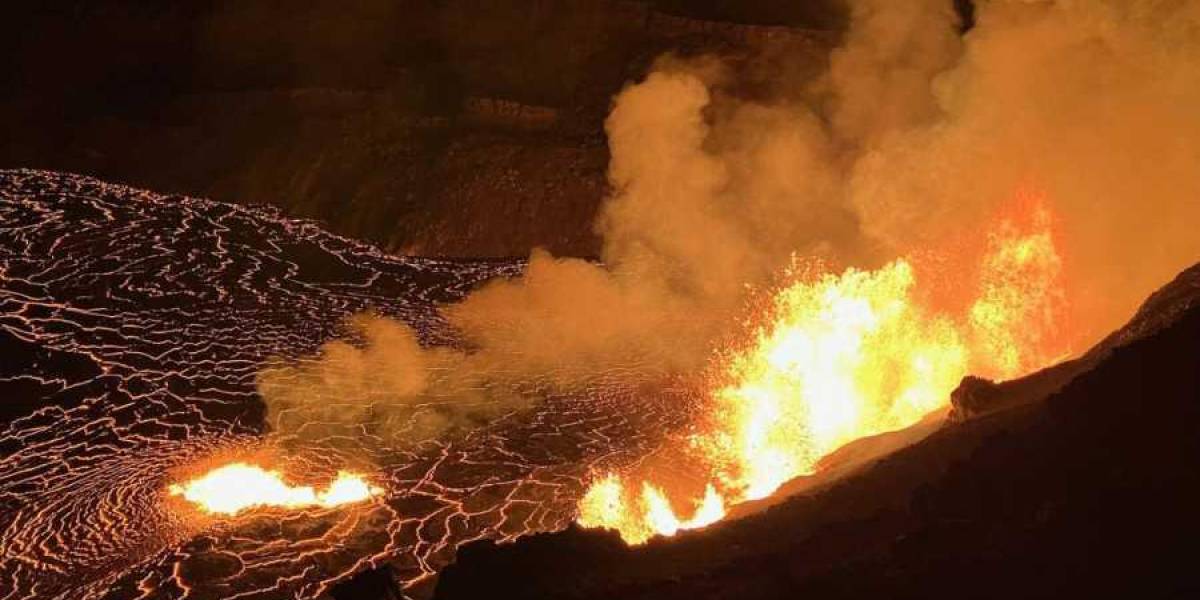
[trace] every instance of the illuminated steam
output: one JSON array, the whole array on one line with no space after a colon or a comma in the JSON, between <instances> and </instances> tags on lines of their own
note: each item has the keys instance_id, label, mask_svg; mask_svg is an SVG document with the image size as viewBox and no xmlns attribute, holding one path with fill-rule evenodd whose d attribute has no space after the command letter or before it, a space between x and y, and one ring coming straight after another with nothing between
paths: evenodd
<instances>
[{"instance_id":1,"label":"illuminated steam","mask_svg":"<svg viewBox=\"0 0 1200 600\"><path fill-rule=\"evenodd\" d=\"M259 383L277 433L305 436L323 424L360 425L391 442L435 437L465 419L486 419L492 411L518 408L536 399L535 388L572 389L606 376L635 381L701 372L725 340L745 338L748 300L785 282L792 260L820 259L834 273L849 267L877 269L902 256L945 255L929 285L947 290L982 267L1005 270L1005 260L981 267L975 260L990 251L985 224L995 223L1021 195L1035 194L1053 220L1058 248L1051 262L1037 266L1062 286L1042 289L1042 307L1068 301L1074 329L1060 345L1079 350L1123 320L1152 287L1200 256L1194 225L1200 212L1200 10L1198 1L1104 0L996 0L978 3L975 27L964 36L950 1L856 0L850 27L819 78L795 82L780 74L764 92L746 93L746 79L762 73L714 58L663 57L643 80L617 95L606 128L612 155L609 176L614 191L596 223L604 242L601 264L534 251L524 277L490 283L442 313L463 338L460 349L422 347L404 325L372 315L352 321L360 343L331 342L315 360L266 370ZM1004 335L1050 313L995 317L1010 299L999 289L980 298L944 297L971 316L976 344L995 343L992 372L1010 376L1041 362L1003 355ZM418 424L403 414L437 404Z\"/></svg>"}]
</instances>

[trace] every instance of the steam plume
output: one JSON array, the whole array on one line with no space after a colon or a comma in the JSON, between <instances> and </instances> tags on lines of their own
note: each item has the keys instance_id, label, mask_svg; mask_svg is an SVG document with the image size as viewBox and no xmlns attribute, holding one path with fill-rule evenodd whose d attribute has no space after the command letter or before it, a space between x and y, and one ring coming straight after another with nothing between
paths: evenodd
<instances>
[{"instance_id":1,"label":"steam plume","mask_svg":"<svg viewBox=\"0 0 1200 600\"><path fill-rule=\"evenodd\" d=\"M701 370L720 338L736 331L750 289L768 286L794 256L819 258L834 266L874 266L899 255L977 237L980 226L1019 194L1032 190L1049 206L1060 230L1071 312L1082 325L1078 349L1122 321L1151 289L1200 256L1200 111L1200 0L994 0L978 5L975 27L963 36L950 0L855 0L849 29L818 78L798 82L780 74L765 95L745 93L754 69L734 69L720 59L663 57L645 79L618 94L606 126L612 155L609 175L614 191L596 225L604 240L603 265L534 251L523 278L491 283L443 312L470 350L421 348L403 325L377 317L355 318L364 345L331 342L315 362L265 371L260 387L278 429L290 432L288 423L372 423L394 437L435 436L463 419L486 418L498 407L522 406L539 385L568 390L616 373L628 380ZM405 415L432 402L445 407L421 425ZM330 408L323 402L338 397L345 406Z\"/></svg>"}]
</instances>

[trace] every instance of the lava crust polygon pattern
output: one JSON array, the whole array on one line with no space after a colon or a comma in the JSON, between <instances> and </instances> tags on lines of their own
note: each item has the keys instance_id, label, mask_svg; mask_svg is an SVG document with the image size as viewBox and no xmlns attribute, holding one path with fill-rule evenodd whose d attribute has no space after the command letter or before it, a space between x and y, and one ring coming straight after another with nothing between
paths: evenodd
<instances>
[{"instance_id":1,"label":"lava crust polygon pattern","mask_svg":"<svg viewBox=\"0 0 1200 600\"><path fill-rule=\"evenodd\" d=\"M327 233L314 223L289 219L270 209L159 195L80 176L24 170L0 172L0 554L0 598L312 598L358 570L388 562L404 583L420 580L451 560L457 545L479 538L510 540L527 533L559 529L569 523L589 473L639 461L661 443L644 432L678 430L682 425L681 392L643 393L614 379L577 394L544 394L529 410L508 410L465 431L396 448L351 436L335 444L298 441L274 452L285 473L327 473L368 456L373 476L387 491L382 499L338 510L262 511L227 519L199 517L171 503L164 492L174 471L219 456L236 456L268 445L262 402L255 389L256 373L274 361L304 360L340 331L345 317L365 309L405 320L427 345L457 343L434 309L438 303L454 301L490 278L519 275L523 261L452 261L389 256L369 246Z\"/></svg>"}]
</instances>

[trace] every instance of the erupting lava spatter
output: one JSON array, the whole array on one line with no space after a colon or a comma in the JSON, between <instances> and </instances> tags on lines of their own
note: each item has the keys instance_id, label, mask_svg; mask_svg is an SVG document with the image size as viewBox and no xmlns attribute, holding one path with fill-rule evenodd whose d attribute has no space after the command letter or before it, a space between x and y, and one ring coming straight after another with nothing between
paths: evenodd
<instances>
[{"instance_id":1,"label":"erupting lava spatter","mask_svg":"<svg viewBox=\"0 0 1200 600\"><path fill-rule=\"evenodd\" d=\"M383 493L382 489L371 485L360 475L343 471L339 472L333 482L324 491L316 491L312 486L292 486L284 482L283 477L279 472L264 469L258 466L239 462L219 467L196 479L169 487L169 493L174 496L181 496L206 512L225 515L232 515L256 507L300 508L317 507L329 508L363 501Z\"/></svg>"},{"instance_id":2,"label":"erupting lava spatter","mask_svg":"<svg viewBox=\"0 0 1200 600\"><path fill-rule=\"evenodd\" d=\"M666 491L645 480L638 495L629 489L626 479L611 472L593 483L578 506L582 526L616 529L628 543L639 544L656 535L673 535L680 530L702 527L722 519L729 504L766 497L791 478L814 473L821 458L855 439L908 427L947 404L951 391L969 371L995 377L1011 377L1038 368L1065 354L1054 331L1063 303L1059 260L1045 211L1039 208L1026 228L1006 219L990 238L978 271L977 295L963 316L937 313L924 305L915 268L902 258L873 271L852 269L811 279L794 274L792 283L779 290L749 346L723 359L710 394L710 410L701 432L688 440L688 452L708 468L709 483L691 518L678 518Z\"/></svg>"},{"instance_id":3,"label":"erupting lava spatter","mask_svg":"<svg viewBox=\"0 0 1200 600\"><path fill-rule=\"evenodd\" d=\"M968 319L977 361L972 367L981 374L1004 378L1010 378L1065 358L1064 328L1060 324L1065 315L1063 290L1061 284L1061 260L1055 248L1050 228L1050 215L1044 208L1037 206L1030 213L1031 232L1023 235L1014 221L1004 221L989 240L989 249L981 266L979 294L969 310Z\"/></svg>"}]
</instances>

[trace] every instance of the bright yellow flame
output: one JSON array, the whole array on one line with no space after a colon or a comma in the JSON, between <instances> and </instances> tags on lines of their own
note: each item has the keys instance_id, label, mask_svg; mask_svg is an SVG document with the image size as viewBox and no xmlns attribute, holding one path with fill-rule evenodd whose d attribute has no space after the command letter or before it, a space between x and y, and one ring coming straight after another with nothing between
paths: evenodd
<instances>
[{"instance_id":1,"label":"bright yellow flame","mask_svg":"<svg viewBox=\"0 0 1200 600\"><path fill-rule=\"evenodd\" d=\"M696 442L726 468L717 471L723 485L740 499L765 498L787 480L811 472L819 459L852 439L909 426L942 404L967 370L967 350L950 320L925 314L912 302L913 272L908 263L899 260L873 273L850 269L840 276L827 275L814 283L796 283L776 296L776 321L759 333L753 349L734 358L728 370L733 383L715 392L716 430Z\"/></svg>"},{"instance_id":2,"label":"bright yellow flame","mask_svg":"<svg viewBox=\"0 0 1200 600\"><path fill-rule=\"evenodd\" d=\"M609 474L592 484L581 502L581 515L578 522L585 527L596 527L618 530L627 543L643 543L655 535L675 535L678 531L703 527L719 520L725 516L724 500L713 485L707 485L705 494L690 519L682 520L677 516L664 492L648 482L643 482L641 495L636 498L627 498L624 482L616 474Z\"/></svg>"},{"instance_id":3,"label":"bright yellow flame","mask_svg":"<svg viewBox=\"0 0 1200 600\"><path fill-rule=\"evenodd\" d=\"M1023 236L1011 223L1004 223L999 230L989 238L989 251L981 267L979 297L969 309L969 323L979 359L973 367L982 374L1002 378L1010 378L1062 357L1068 352L1052 334L1061 334L1063 329L1058 322L1065 300L1060 286L1061 262L1048 227L1048 215L1043 211L1037 211L1034 218L1039 231Z\"/></svg>"},{"instance_id":4,"label":"bright yellow flame","mask_svg":"<svg viewBox=\"0 0 1200 600\"><path fill-rule=\"evenodd\" d=\"M180 485L170 485L169 494L180 495L206 512L218 514L233 515L245 510L258 507L279 507L290 508L323 507L327 508L362 501L383 493L382 489L372 486L361 476L341 470L327 489L318 492L312 486L291 486L284 482L281 473L238 461L215 469L201 477Z\"/></svg>"},{"instance_id":5,"label":"bright yellow flame","mask_svg":"<svg viewBox=\"0 0 1200 600\"><path fill-rule=\"evenodd\" d=\"M766 324L757 331L747 349L730 357L712 394L708 427L690 440L690 450L708 470L711 481L694 517L685 521L676 516L664 491L644 481L640 498L630 496L622 479L613 473L594 481L579 504L581 526L616 529L628 543L641 543L655 535L673 535L679 530L705 526L724 517L726 505L768 496L790 479L814 472L820 459L854 439L909 427L933 411L945 407L951 393L971 367L990 376L1011 377L1041 366L1062 355L1048 351L1062 299L1059 283L1060 264L1046 218L1038 218L1028 233L1006 221L991 239L979 270L977 299L959 319L926 310L918 300L914 270L907 261L897 260L875 271L850 270L793 283L776 294Z\"/></svg>"}]
</instances>

